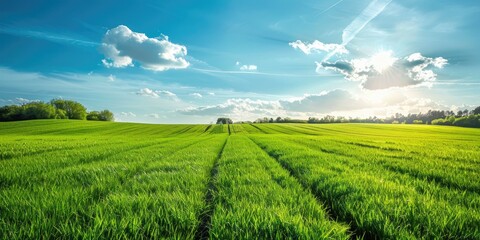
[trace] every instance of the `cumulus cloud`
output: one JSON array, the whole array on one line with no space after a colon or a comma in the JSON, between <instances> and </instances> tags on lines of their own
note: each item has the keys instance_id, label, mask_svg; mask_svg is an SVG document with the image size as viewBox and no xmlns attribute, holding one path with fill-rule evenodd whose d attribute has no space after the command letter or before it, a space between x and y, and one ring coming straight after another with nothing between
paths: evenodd
<instances>
[{"instance_id":1,"label":"cumulus cloud","mask_svg":"<svg viewBox=\"0 0 480 240\"><path fill-rule=\"evenodd\" d=\"M337 89L331 91L323 92L319 94L309 95L304 96L303 98L291 101L280 101L281 106L287 111L304 112L329 113L335 111L345 111L349 110L366 108L371 106L371 104L364 100L360 98L356 97L346 90Z\"/></svg>"},{"instance_id":2,"label":"cumulus cloud","mask_svg":"<svg viewBox=\"0 0 480 240\"><path fill-rule=\"evenodd\" d=\"M242 65L238 60L235 65L239 67L239 70L244 71L255 71L257 70L257 66L255 65Z\"/></svg>"},{"instance_id":3,"label":"cumulus cloud","mask_svg":"<svg viewBox=\"0 0 480 240\"><path fill-rule=\"evenodd\" d=\"M193 94L189 94L192 96L193 96L193 97L198 99L204 97L199 93L191 93Z\"/></svg>"},{"instance_id":4,"label":"cumulus cloud","mask_svg":"<svg viewBox=\"0 0 480 240\"><path fill-rule=\"evenodd\" d=\"M11 102L13 102L19 104L24 104L34 102L40 102L40 100L36 99L35 100L23 98L19 97L20 98L15 98L15 100Z\"/></svg>"},{"instance_id":5,"label":"cumulus cloud","mask_svg":"<svg viewBox=\"0 0 480 240\"><path fill-rule=\"evenodd\" d=\"M431 99L425 98L418 98L400 93L395 89L381 90L360 95L356 95L346 90L337 89L316 94L306 95L302 97L294 99L283 99L270 101L246 99L229 99L225 102L220 104L208 106L190 107L176 112L186 115L205 116L225 116L237 120L253 120L264 117L278 117L276 116L306 119L309 117L331 115L349 117L368 117L373 116L384 117L388 117L396 113L401 113L403 114L425 112L429 110L447 110L452 108L441 104Z\"/></svg>"},{"instance_id":6,"label":"cumulus cloud","mask_svg":"<svg viewBox=\"0 0 480 240\"><path fill-rule=\"evenodd\" d=\"M106 57L102 61L105 66L118 68L130 66L134 66L134 62L138 62L143 68L155 71L162 71L170 69L181 69L186 68L190 65L185 59L187 52L187 47L170 42L167 36L159 38L149 38L143 33L134 32L124 25L120 25L112 29L108 30L104 36L103 41L100 48Z\"/></svg>"},{"instance_id":7,"label":"cumulus cloud","mask_svg":"<svg viewBox=\"0 0 480 240\"><path fill-rule=\"evenodd\" d=\"M240 70L245 71L255 71L257 70L257 66L255 65L242 65L240 68Z\"/></svg>"},{"instance_id":8,"label":"cumulus cloud","mask_svg":"<svg viewBox=\"0 0 480 240\"><path fill-rule=\"evenodd\" d=\"M122 117L123 116L130 117L137 117L135 116L137 115L132 112L121 112Z\"/></svg>"},{"instance_id":9,"label":"cumulus cloud","mask_svg":"<svg viewBox=\"0 0 480 240\"><path fill-rule=\"evenodd\" d=\"M176 99L177 99L177 95L175 93L165 90L157 90L156 93L161 96L165 96L169 98Z\"/></svg>"},{"instance_id":10,"label":"cumulus cloud","mask_svg":"<svg viewBox=\"0 0 480 240\"><path fill-rule=\"evenodd\" d=\"M177 95L169 91L163 90L154 90L147 88L143 88L136 92L137 96L138 95L147 97L158 98L162 96L172 99L177 99Z\"/></svg>"},{"instance_id":11,"label":"cumulus cloud","mask_svg":"<svg viewBox=\"0 0 480 240\"><path fill-rule=\"evenodd\" d=\"M334 62L325 62L317 63L317 72L323 69L331 70L339 72L344 75L346 79L353 81L359 81L364 89L372 90L385 89L395 87L402 87L426 85L430 85L436 80L437 75L432 69L441 69L449 62L442 57L432 58L423 56L419 53L412 54L401 59L393 57L393 52L389 51L384 51L367 58L354 59L349 61L345 60L341 60Z\"/></svg>"},{"instance_id":12,"label":"cumulus cloud","mask_svg":"<svg viewBox=\"0 0 480 240\"><path fill-rule=\"evenodd\" d=\"M312 43L304 42L298 40L294 42L290 42L289 45L295 49L299 49L300 50L304 53L308 55L313 53L328 52L326 53L334 52L340 54L344 54L348 53L348 50L346 49L344 45L338 44L326 44L316 40Z\"/></svg>"},{"instance_id":13,"label":"cumulus cloud","mask_svg":"<svg viewBox=\"0 0 480 240\"><path fill-rule=\"evenodd\" d=\"M336 111L344 111L368 108L373 105L366 100L357 97L345 90L336 90L328 91L313 95L306 95L300 98L293 100L280 100L272 101L245 99L229 99L224 103L210 106L192 107L177 111L186 115L209 116L226 116L238 119L253 119L266 116L272 117L274 116L307 117L307 114L313 113L324 114L330 113Z\"/></svg>"},{"instance_id":14,"label":"cumulus cloud","mask_svg":"<svg viewBox=\"0 0 480 240\"><path fill-rule=\"evenodd\" d=\"M136 93L137 95L149 97L156 98L157 98L160 96L156 93L157 92L148 88L144 88L142 89L141 89L137 92Z\"/></svg>"},{"instance_id":15,"label":"cumulus cloud","mask_svg":"<svg viewBox=\"0 0 480 240\"><path fill-rule=\"evenodd\" d=\"M216 105L200 107L193 107L182 110L179 110L179 112L186 115L209 116L227 116L231 117L244 118L250 116L273 116L277 115L282 109L278 101L273 101L253 100L246 98L248 99L228 99L225 103Z\"/></svg>"},{"instance_id":16,"label":"cumulus cloud","mask_svg":"<svg viewBox=\"0 0 480 240\"><path fill-rule=\"evenodd\" d=\"M34 102L38 102L42 101L37 99L31 100L33 99L28 99L20 97L16 97L18 98L10 99L1 99L0 97L0 106L7 104L8 105L21 105Z\"/></svg>"}]
</instances>

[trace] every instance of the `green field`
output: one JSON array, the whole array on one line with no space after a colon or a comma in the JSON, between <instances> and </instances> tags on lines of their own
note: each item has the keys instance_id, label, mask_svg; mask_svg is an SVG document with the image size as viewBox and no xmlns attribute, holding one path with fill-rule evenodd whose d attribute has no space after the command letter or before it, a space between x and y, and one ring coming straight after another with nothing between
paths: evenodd
<instances>
[{"instance_id":1,"label":"green field","mask_svg":"<svg viewBox=\"0 0 480 240\"><path fill-rule=\"evenodd\" d=\"M178 239L347 239L352 238L381 239L480 239L480 129L421 125L341 124L264 124L200 125L159 125L61 120L37 120L31 121L0 123L0 239L155 239L159 238Z\"/></svg>"}]
</instances>

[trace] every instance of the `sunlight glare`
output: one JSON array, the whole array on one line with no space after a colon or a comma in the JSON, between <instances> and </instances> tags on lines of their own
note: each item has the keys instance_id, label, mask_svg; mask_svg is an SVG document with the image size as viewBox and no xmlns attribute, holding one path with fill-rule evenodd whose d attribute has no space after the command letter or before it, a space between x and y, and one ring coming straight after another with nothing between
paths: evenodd
<instances>
[{"instance_id":1,"label":"sunlight glare","mask_svg":"<svg viewBox=\"0 0 480 240\"><path fill-rule=\"evenodd\" d=\"M394 51L389 50L390 51L381 51L373 55L370 59L374 69L380 73L389 68L399 59L392 56Z\"/></svg>"}]
</instances>

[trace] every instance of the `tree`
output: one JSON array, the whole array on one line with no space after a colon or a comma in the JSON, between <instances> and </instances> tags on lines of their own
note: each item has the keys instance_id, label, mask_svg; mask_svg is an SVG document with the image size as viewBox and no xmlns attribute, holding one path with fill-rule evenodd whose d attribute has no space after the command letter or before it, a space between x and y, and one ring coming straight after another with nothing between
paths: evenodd
<instances>
[{"instance_id":1,"label":"tree","mask_svg":"<svg viewBox=\"0 0 480 240\"><path fill-rule=\"evenodd\" d=\"M99 114L99 120L102 121L114 121L114 114L110 111L105 109L105 110L100 111Z\"/></svg>"},{"instance_id":2,"label":"tree","mask_svg":"<svg viewBox=\"0 0 480 240\"><path fill-rule=\"evenodd\" d=\"M55 119L68 119L67 114L66 116L66 111L62 109L55 109Z\"/></svg>"},{"instance_id":3,"label":"tree","mask_svg":"<svg viewBox=\"0 0 480 240\"><path fill-rule=\"evenodd\" d=\"M0 107L0 121L9 121L22 120L23 117L22 108L21 106L13 105L10 105L6 106Z\"/></svg>"},{"instance_id":4,"label":"tree","mask_svg":"<svg viewBox=\"0 0 480 240\"><path fill-rule=\"evenodd\" d=\"M55 108L59 109L64 110L68 119L76 119L85 120L87 115L87 112L85 107L81 104L75 101L69 100L58 99L54 99L50 102Z\"/></svg>"},{"instance_id":5,"label":"tree","mask_svg":"<svg viewBox=\"0 0 480 240\"><path fill-rule=\"evenodd\" d=\"M473 111L473 115L475 115L480 114L480 106L476 107Z\"/></svg>"},{"instance_id":6,"label":"tree","mask_svg":"<svg viewBox=\"0 0 480 240\"><path fill-rule=\"evenodd\" d=\"M229 118L225 118L221 117L223 118L218 118L216 124L233 124L233 121Z\"/></svg>"},{"instance_id":7,"label":"tree","mask_svg":"<svg viewBox=\"0 0 480 240\"><path fill-rule=\"evenodd\" d=\"M97 111L92 111L88 113L86 118L87 120L91 120L98 121L99 119L99 115L101 114Z\"/></svg>"},{"instance_id":8,"label":"tree","mask_svg":"<svg viewBox=\"0 0 480 240\"><path fill-rule=\"evenodd\" d=\"M423 121L421 120L413 120L413 124L423 124Z\"/></svg>"},{"instance_id":9,"label":"tree","mask_svg":"<svg viewBox=\"0 0 480 240\"><path fill-rule=\"evenodd\" d=\"M55 118L55 109L52 105L42 102L31 102L22 106L23 110L23 119L51 119Z\"/></svg>"},{"instance_id":10,"label":"tree","mask_svg":"<svg viewBox=\"0 0 480 240\"><path fill-rule=\"evenodd\" d=\"M107 110L102 110L104 111L92 111L88 113L86 118L87 120L102 121L114 121L114 115L111 111Z\"/></svg>"},{"instance_id":11,"label":"tree","mask_svg":"<svg viewBox=\"0 0 480 240\"><path fill-rule=\"evenodd\" d=\"M79 119L84 120L88 118L88 120L110 121L114 121L114 114L108 110L90 112L87 117L86 108L81 104L75 101L58 99L54 99L47 103L39 101L31 102L21 105L9 105L0 107L0 121L13 121L35 119Z\"/></svg>"}]
</instances>

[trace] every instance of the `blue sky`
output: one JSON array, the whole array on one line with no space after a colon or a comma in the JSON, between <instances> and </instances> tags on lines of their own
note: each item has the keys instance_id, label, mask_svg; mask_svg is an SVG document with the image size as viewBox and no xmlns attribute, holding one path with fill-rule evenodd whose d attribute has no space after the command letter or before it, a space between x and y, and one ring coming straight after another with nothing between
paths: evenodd
<instances>
[{"instance_id":1,"label":"blue sky","mask_svg":"<svg viewBox=\"0 0 480 240\"><path fill-rule=\"evenodd\" d=\"M260 117L290 117L297 118L320 117L328 114L347 117L388 116L396 112L416 113L430 109L452 110L465 109L480 105L480 61L477 48L480 37L477 27L480 20L480 5L479 1L413 0L399 0L259 1L215 1L89 1L30 1L1 3L0 12L0 105L19 104L33 100L47 101L53 98L73 99L82 103L90 110L111 109L119 121L162 123L208 123L223 115L237 120L254 120Z\"/></svg>"}]
</instances>

